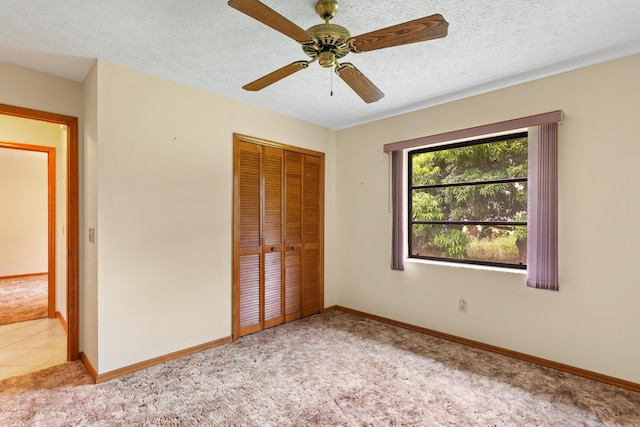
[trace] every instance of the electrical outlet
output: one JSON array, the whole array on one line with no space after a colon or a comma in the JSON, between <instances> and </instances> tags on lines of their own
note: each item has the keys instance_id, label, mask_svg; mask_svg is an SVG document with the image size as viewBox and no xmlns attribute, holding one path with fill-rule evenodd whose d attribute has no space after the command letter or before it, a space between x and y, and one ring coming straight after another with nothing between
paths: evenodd
<instances>
[{"instance_id":1,"label":"electrical outlet","mask_svg":"<svg viewBox=\"0 0 640 427\"><path fill-rule=\"evenodd\" d=\"M459 312L466 313L467 311L467 302L464 298L460 298L458 305L459 311Z\"/></svg>"}]
</instances>

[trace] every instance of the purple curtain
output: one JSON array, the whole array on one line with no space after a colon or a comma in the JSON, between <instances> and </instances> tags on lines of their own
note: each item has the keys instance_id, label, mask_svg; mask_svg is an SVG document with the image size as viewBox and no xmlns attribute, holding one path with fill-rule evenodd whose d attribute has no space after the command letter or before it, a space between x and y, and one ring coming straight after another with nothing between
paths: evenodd
<instances>
[{"instance_id":1,"label":"purple curtain","mask_svg":"<svg viewBox=\"0 0 640 427\"><path fill-rule=\"evenodd\" d=\"M403 209L403 187L402 189L403 151L391 151L391 157L392 215L392 255L391 270L404 270L403 260L404 256L403 233L403 217L402 213Z\"/></svg>"},{"instance_id":2,"label":"purple curtain","mask_svg":"<svg viewBox=\"0 0 640 427\"><path fill-rule=\"evenodd\" d=\"M551 123L529 128L528 145L528 218L527 241L527 286L540 289L559 290L558 277L558 238L557 143L557 123Z\"/></svg>"}]
</instances>

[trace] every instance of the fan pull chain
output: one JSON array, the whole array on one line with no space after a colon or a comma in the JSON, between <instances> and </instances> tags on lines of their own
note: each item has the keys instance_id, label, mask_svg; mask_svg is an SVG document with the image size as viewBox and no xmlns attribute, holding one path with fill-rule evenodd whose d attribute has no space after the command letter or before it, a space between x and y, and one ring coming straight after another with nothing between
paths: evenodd
<instances>
[{"instance_id":1,"label":"fan pull chain","mask_svg":"<svg viewBox=\"0 0 640 427\"><path fill-rule=\"evenodd\" d=\"M330 73L330 96L333 96L333 67L329 67Z\"/></svg>"}]
</instances>

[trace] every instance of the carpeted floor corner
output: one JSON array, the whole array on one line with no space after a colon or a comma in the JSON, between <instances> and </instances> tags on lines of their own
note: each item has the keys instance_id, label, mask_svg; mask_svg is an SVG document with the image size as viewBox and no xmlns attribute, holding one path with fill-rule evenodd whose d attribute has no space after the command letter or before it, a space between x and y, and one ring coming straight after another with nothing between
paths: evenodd
<instances>
[{"instance_id":1,"label":"carpeted floor corner","mask_svg":"<svg viewBox=\"0 0 640 427\"><path fill-rule=\"evenodd\" d=\"M126 425L222 426L393 425L444 426L640 426L640 394L377 322L337 311L293 322L242 338L236 342L188 356L94 386L80 362L73 362L33 374L0 382L0 426L31 425L54 426L83 425L111 426Z\"/></svg>"},{"instance_id":2,"label":"carpeted floor corner","mask_svg":"<svg viewBox=\"0 0 640 427\"><path fill-rule=\"evenodd\" d=\"M0 325L10 324L47 317L48 303L48 275L39 275L6 279L0 279Z\"/></svg>"}]
</instances>

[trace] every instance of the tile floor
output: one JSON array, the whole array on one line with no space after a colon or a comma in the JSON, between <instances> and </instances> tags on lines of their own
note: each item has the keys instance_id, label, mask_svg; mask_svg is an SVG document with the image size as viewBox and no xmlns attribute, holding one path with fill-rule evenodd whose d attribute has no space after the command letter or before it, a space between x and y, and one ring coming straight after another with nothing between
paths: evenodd
<instances>
[{"instance_id":1,"label":"tile floor","mask_svg":"<svg viewBox=\"0 0 640 427\"><path fill-rule=\"evenodd\" d=\"M66 353L67 339L66 334L59 320L46 318L0 326L0 380L7 378L32 372L66 362Z\"/></svg>"}]
</instances>

